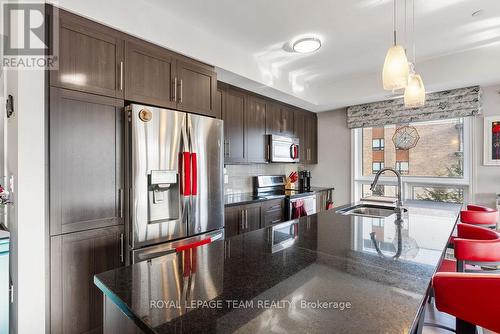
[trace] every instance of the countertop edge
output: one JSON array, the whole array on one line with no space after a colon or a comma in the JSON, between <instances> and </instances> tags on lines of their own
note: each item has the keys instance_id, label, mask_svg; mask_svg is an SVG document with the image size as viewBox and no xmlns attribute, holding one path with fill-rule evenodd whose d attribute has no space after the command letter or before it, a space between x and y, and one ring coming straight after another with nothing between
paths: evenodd
<instances>
[{"instance_id":1,"label":"countertop edge","mask_svg":"<svg viewBox=\"0 0 500 334\"><path fill-rule=\"evenodd\" d=\"M112 303L122 312L123 312L126 317L133 321L135 325L139 327L144 333L151 334L156 334L156 332L151 328L142 320L135 315L132 310L128 307L126 303L108 288L107 288L105 284L100 281L96 274L93 278L94 283L101 291L105 297L109 298Z\"/></svg>"},{"instance_id":2,"label":"countertop edge","mask_svg":"<svg viewBox=\"0 0 500 334\"><path fill-rule=\"evenodd\" d=\"M286 197L285 195L281 196L277 196L273 198L261 198L255 199L243 200L236 202L228 203L224 203L224 207L229 207L243 205L257 203L269 201L278 199L282 199ZM322 192L327 191L335 190L335 187L331 186L333 187L312 187L311 193L315 193L314 194ZM254 195L251 193L244 193L240 194L236 194L238 195L249 196ZM227 196L232 196L232 194L229 194L224 196L225 199Z\"/></svg>"}]
</instances>

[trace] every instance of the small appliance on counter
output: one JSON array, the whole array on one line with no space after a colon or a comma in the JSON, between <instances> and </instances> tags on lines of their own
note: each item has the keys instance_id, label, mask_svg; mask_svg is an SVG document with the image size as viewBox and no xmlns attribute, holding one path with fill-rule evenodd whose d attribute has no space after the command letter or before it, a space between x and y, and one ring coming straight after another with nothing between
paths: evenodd
<instances>
[{"instance_id":1,"label":"small appliance on counter","mask_svg":"<svg viewBox=\"0 0 500 334\"><path fill-rule=\"evenodd\" d=\"M299 171L299 180L298 178L299 184L299 190L310 190L311 188L311 172L308 170L301 170L303 171Z\"/></svg>"},{"instance_id":2,"label":"small appliance on counter","mask_svg":"<svg viewBox=\"0 0 500 334\"><path fill-rule=\"evenodd\" d=\"M254 188L254 195L263 198L271 199L276 198L285 198L285 216L286 220L289 220L303 216L315 214L317 211L316 201L317 201L315 193L305 189L291 190L286 189L286 175L270 175L268 176L265 175L261 176L257 176L253 178ZM300 210L298 217L296 211L298 207Z\"/></svg>"}]
</instances>

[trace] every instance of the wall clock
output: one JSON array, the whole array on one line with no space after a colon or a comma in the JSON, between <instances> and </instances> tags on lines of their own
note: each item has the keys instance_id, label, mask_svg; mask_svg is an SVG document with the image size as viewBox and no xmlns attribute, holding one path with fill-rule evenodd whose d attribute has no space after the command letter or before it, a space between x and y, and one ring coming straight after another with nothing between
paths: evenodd
<instances>
[{"instance_id":1,"label":"wall clock","mask_svg":"<svg viewBox=\"0 0 500 334\"><path fill-rule=\"evenodd\" d=\"M392 138L392 140L396 148L402 150L407 150L415 147L420 139L417 129L412 126L406 125L398 128Z\"/></svg>"}]
</instances>

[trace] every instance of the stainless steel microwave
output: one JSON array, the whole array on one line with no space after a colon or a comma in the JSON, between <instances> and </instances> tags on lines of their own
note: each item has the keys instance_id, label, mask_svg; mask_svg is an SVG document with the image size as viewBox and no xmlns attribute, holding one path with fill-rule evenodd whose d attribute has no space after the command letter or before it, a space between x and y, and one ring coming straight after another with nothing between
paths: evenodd
<instances>
[{"instance_id":1,"label":"stainless steel microwave","mask_svg":"<svg viewBox=\"0 0 500 334\"><path fill-rule=\"evenodd\" d=\"M299 139L290 137L275 135L269 135L270 157L270 162L281 162L279 163L288 162L292 163L299 162Z\"/></svg>"}]
</instances>

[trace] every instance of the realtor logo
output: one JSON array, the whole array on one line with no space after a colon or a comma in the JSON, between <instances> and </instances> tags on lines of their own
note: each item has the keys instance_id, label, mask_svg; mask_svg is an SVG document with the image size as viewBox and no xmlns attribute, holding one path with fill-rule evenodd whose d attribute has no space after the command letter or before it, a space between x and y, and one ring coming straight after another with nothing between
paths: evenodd
<instances>
[{"instance_id":1,"label":"realtor logo","mask_svg":"<svg viewBox=\"0 0 500 334\"><path fill-rule=\"evenodd\" d=\"M52 45L58 45L57 33L57 29L48 30L49 26L47 19L46 11L52 10L52 7L48 7L43 3L16 2L18 3L2 2L3 34L3 41L2 45L3 49L2 66L10 68L39 69L55 69L57 62L57 56L54 55L54 50L50 48L48 40L52 40ZM49 38L49 31L53 35Z\"/></svg>"}]
</instances>

